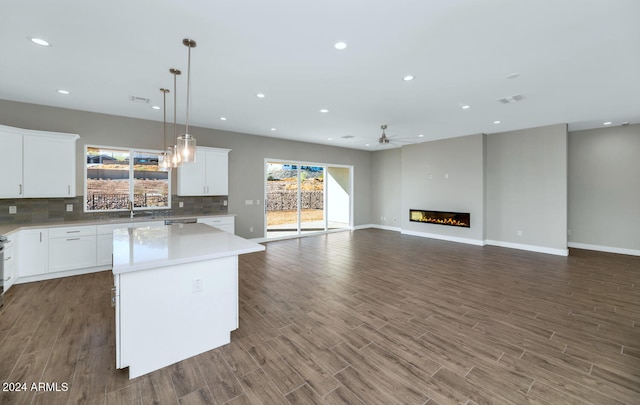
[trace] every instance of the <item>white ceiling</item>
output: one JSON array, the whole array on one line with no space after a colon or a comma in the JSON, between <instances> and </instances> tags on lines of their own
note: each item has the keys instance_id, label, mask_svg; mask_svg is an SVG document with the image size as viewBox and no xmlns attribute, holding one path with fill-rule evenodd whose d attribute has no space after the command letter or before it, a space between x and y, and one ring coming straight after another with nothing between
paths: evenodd
<instances>
[{"instance_id":1,"label":"white ceiling","mask_svg":"<svg viewBox=\"0 0 640 405\"><path fill-rule=\"evenodd\" d=\"M160 87L174 88L170 67L184 71L178 82L178 123L185 123L187 50L181 39L194 38L198 46L192 50L191 125L295 140L374 150L382 124L388 124L387 136L410 143L480 133L491 133L568 122L570 130L600 127L608 120L615 125L640 122L640 0L239 0L1 0L0 5L0 99L4 99L161 121L162 110L152 110L151 105L163 106ZM501 104L496 99L521 93L526 99L514 104ZM49 48L30 43L28 37L40 37L52 42ZM349 48L340 51L333 48L336 41L347 41ZM131 102L131 95L151 99L150 104ZM172 121L172 92L168 104L168 117ZM401 80L408 73L416 77L412 82ZM69 95L57 94L58 88L70 91ZM516 79L506 78L511 72L520 74ZM261 91L267 96L261 100L254 96Z\"/></svg>"}]
</instances>

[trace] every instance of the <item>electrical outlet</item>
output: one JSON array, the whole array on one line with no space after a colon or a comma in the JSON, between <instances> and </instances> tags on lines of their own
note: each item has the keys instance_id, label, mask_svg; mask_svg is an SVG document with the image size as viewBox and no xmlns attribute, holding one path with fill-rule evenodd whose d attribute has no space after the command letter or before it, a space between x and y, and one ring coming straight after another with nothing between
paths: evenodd
<instances>
[{"instance_id":1,"label":"electrical outlet","mask_svg":"<svg viewBox=\"0 0 640 405\"><path fill-rule=\"evenodd\" d=\"M227 206L228 204L227 200L224 200L223 202L223 206Z\"/></svg>"},{"instance_id":2,"label":"electrical outlet","mask_svg":"<svg viewBox=\"0 0 640 405\"><path fill-rule=\"evenodd\" d=\"M254 228L252 226L249 228L249 232L253 233L254 232Z\"/></svg>"},{"instance_id":3,"label":"electrical outlet","mask_svg":"<svg viewBox=\"0 0 640 405\"><path fill-rule=\"evenodd\" d=\"M260 205L260 200L258 200L260 199L256 200L256 205Z\"/></svg>"},{"instance_id":4,"label":"electrical outlet","mask_svg":"<svg viewBox=\"0 0 640 405\"><path fill-rule=\"evenodd\" d=\"M17 212L17 207L15 206L9 206L9 214L16 214Z\"/></svg>"},{"instance_id":5,"label":"electrical outlet","mask_svg":"<svg viewBox=\"0 0 640 405\"><path fill-rule=\"evenodd\" d=\"M66 204L66 211L68 212L72 212L73 210L73 204Z\"/></svg>"},{"instance_id":6,"label":"electrical outlet","mask_svg":"<svg viewBox=\"0 0 640 405\"><path fill-rule=\"evenodd\" d=\"M179 207L179 208L183 208L184 207L184 203L185 202L181 201L178 203Z\"/></svg>"},{"instance_id":7,"label":"electrical outlet","mask_svg":"<svg viewBox=\"0 0 640 405\"><path fill-rule=\"evenodd\" d=\"M245 200L245 205L253 205L253 200Z\"/></svg>"},{"instance_id":8,"label":"electrical outlet","mask_svg":"<svg viewBox=\"0 0 640 405\"><path fill-rule=\"evenodd\" d=\"M517 236L522 236L522 230L518 230L517 232Z\"/></svg>"},{"instance_id":9,"label":"electrical outlet","mask_svg":"<svg viewBox=\"0 0 640 405\"><path fill-rule=\"evenodd\" d=\"M192 290L195 294L197 292L202 292L202 287L203 289L202 283L202 279L198 278L194 279L193 280L192 286Z\"/></svg>"}]
</instances>

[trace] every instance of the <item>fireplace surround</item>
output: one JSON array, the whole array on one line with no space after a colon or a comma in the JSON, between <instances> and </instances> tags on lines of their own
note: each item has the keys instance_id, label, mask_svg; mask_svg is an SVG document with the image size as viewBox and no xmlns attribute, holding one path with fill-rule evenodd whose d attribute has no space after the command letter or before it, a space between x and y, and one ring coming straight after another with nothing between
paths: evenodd
<instances>
[{"instance_id":1,"label":"fireplace surround","mask_svg":"<svg viewBox=\"0 0 640 405\"><path fill-rule=\"evenodd\" d=\"M410 222L416 222L429 223L449 226L470 228L470 213L457 212L437 211L430 210L410 209Z\"/></svg>"}]
</instances>

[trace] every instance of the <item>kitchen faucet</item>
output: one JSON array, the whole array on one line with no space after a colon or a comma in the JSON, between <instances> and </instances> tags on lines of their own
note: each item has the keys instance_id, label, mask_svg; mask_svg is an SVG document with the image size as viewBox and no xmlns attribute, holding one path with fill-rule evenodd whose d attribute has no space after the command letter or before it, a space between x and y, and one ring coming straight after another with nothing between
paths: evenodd
<instances>
[{"instance_id":1,"label":"kitchen faucet","mask_svg":"<svg viewBox=\"0 0 640 405\"><path fill-rule=\"evenodd\" d=\"M135 215L134 210L134 206L133 201L129 201L130 218L133 219Z\"/></svg>"}]
</instances>

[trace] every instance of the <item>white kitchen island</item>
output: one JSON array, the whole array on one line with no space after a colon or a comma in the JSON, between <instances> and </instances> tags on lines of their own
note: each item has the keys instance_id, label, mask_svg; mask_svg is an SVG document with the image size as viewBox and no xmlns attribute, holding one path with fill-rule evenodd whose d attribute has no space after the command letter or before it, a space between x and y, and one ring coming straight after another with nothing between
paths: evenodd
<instances>
[{"instance_id":1,"label":"white kitchen island","mask_svg":"<svg viewBox=\"0 0 640 405\"><path fill-rule=\"evenodd\" d=\"M230 342L230 332L238 328L238 255L266 250L264 246L203 224L177 224L160 227L145 227L113 230L113 264L114 284L113 301L116 313L116 368L129 367L129 379L134 378L223 345Z\"/></svg>"}]
</instances>

